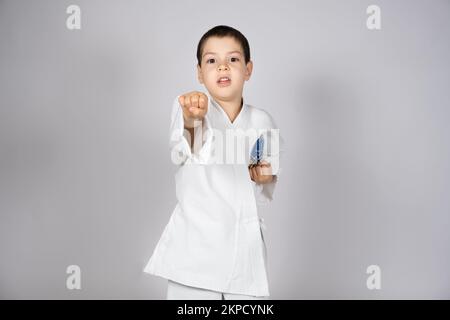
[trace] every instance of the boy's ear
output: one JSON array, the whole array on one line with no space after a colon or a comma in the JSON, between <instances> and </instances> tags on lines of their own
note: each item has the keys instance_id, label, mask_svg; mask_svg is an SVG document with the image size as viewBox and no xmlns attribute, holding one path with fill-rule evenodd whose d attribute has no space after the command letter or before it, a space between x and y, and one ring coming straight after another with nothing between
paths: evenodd
<instances>
[{"instance_id":1,"label":"boy's ear","mask_svg":"<svg viewBox=\"0 0 450 320\"><path fill-rule=\"evenodd\" d=\"M251 76L253 69L253 64L252 60L251 60L247 63L246 68L245 80L249 80Z\"/></svg>"},{"instance_id":2,"label":"boy's ear","mask_svg":"<svg viewBox=\"0 0 450 320\"><path fill-rule=\"evenodd\" d=\"M198 81L201 83L199 84L203 84L203 76L201 71L201 67L197 64L197 73Z\"/></svg>"}]
</instances>

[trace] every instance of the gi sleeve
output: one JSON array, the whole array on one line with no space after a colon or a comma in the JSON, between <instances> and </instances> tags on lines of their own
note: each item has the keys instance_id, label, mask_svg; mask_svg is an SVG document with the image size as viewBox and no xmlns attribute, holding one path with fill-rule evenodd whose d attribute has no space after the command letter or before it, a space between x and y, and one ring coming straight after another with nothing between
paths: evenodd
<instances>
[{"instance_id":1,"label":"gi sleeve","mask_svg":"<svg viewBox=\"0 0 450 320\"><path fill-rule=\"evenodd\" d=\"M254 189L256 201L259 204L266 204L273 200L273 195L282 170L280 166L282 155L284 152L284 141L275 122L272 117L268 115L267 129L263 134L263 138L266 143L263 152L262 160L266 161L271 164L273 179L270 183L262 184L254 183Z\"/></svg>"},{"instance_id":2,"label":"gi sleeve","mask_svg":"<svg viewBox=\"0 0 450 320\"><path fill-rule=\"evenodd\" d=\"M184 164L191 163L205 164L208 160L210 156L212 139L212 130L207 113L202 121L197 121L194 125L194 137L190 137L189 130L184 128L184 120L182 107L178 101L179 95L174 100L171 114L170 137L170 141L171 159L173 163L180 166ZM195 140L191 150L191 138Z\"/></svg>"}]
</instances>

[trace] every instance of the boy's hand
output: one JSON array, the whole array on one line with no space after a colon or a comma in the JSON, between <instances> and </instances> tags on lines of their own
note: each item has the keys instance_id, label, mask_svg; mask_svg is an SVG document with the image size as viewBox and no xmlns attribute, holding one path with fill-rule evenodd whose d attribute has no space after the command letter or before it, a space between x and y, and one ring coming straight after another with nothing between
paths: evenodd
<instances>
[{"instance_id":1,"label":"boy's hand","mask_svg":"<svg viewBox=\"0 0 450 320\"><path fill-rule=\"evenodd\" d=\"M194 128L194 120L202 120L207 112L208 106L208 97L204 93L196 91L192 91L194 92L187 93L179 97L179 102L182 107L185 124L185 127L190 128Z\"/></svg>"},{"instance_id":2,"label":"boy's hand","mask_svg":"<svg viewBox=\"0 0 450 320\"><path fill-rule=\"evenodd\" d=\"M251 180L259 184L263 184L272 182L273 178L272 171L270 163L266 162L267 161L262 161L258 164L250 165L249 168L249 172Z\"/></svg>"}]
</instances>

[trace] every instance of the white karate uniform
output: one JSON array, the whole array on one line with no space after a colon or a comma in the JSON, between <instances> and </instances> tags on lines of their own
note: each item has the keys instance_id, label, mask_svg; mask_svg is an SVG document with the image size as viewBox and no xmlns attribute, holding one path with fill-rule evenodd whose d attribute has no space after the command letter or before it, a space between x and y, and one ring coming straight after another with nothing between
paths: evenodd
<instances>
[{"instance_id":1,"label":"white karate uniform","mask_svg":"<svg viewBox=\"0 0 450 320\"><path fill-rule=\"evenodd\" d=\"M202 132L197 129L193 143L200 147L192 151L184 127L183 113L177 97L174 101L171 117L171 134L170 145L173 159L179 167L175 175L177 204L151 257L143 271L186 285L226 293L254 296L269 296L265 256L266 250L262 237L263 220L257 215L257 204L271 202L280 171L279 157L283 147L283 141L280 135L278 148L265 148L263 159L271 163L273 174L277 175L271 183L259 185L251 180L248 170L249 150L245 156L245 161L224 164L217 161L222 146L216 132L222 133L225 138L227 130L245 130L253 128L261 130L267 142L274 137L272 129L277 129L274 120L266 111L247 104L244 101L240 112L232 123L223 108L208 94L208 111L202 123ZM249 138L249 146L253 145L257 137Z\"/></svg>"},{"instance_id":2,"label":"white karate uniform","mask_svg":"<svg viewBox=\"0 0 450 320\"><path fill-rule=\"evenodd\" d=\"M175 282L169 279L168 282L166 297L167 300L265 300L269 298L268 296L253 296L220 292L206 289L188 286Z\"/></svg>"}]
</instances>

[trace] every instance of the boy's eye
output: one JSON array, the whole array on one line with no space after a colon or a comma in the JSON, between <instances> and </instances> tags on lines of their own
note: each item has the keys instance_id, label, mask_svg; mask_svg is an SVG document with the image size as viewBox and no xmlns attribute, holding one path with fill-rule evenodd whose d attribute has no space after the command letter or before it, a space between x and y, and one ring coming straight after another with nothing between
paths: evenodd
<instances>
[{"instance_id":1,"label":"boy's eye","mask_svg":"<svg viewBox=\"0 0 450 320\"><path fill-rule=\"evenodd\" d=\"M210 64L212 63L215 63L215 59L213 58L211 58L209 59L205 62ZM239 61L239 58L235 57L233 57L230 59L232 63L233 62Z\"/></svg>"}]
</instances>

